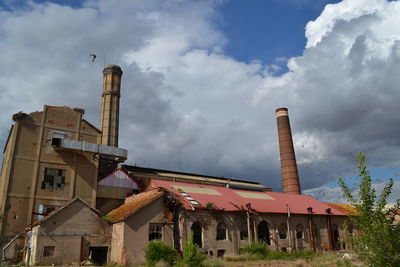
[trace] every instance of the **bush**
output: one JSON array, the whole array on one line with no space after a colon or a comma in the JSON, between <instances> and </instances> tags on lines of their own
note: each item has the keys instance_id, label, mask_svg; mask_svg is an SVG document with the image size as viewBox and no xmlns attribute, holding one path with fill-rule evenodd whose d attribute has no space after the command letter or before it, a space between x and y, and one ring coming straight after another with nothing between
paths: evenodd
<instances>
[{"instance_id":1,"label":"bush","mask_svg":"<svg viewBox=\"0 0 400 267\"><path fill-rule=\"evenodd\" d=\"M264 242L256 242L248 245L243 249L243 252L247 253L247 254L255 256L261 258L265 258L270 252L269 245Z\"/></svg>"},{"instance_id":2,"label":"bush","mask_svg":"<svg viewBox=\"0 0 400 267\"><path fill-rule=\"evenodd\" d=\"M178 252L173 248L161 242L159 242L151 241L148 246L145 250L145 257L146 261L149 266L153 266L157 263L161 261L163 261L169 265L172 266L177 262L178 256Z\"/></svg>"},{"instance_id":3,"label":"bush","mask_svg":"<svg viewBox=\"0 0 400 267\"><path fill-rule=\"evenodd\" d=\"M200 267L205 265L202 263L206 260L206 256L202 254L199 250L199 249L198 245L193 242L193 235L191 235L184 245L183 256L182 260L179 262L178 266L196 267Z\"/></svg>"}]
</instances>

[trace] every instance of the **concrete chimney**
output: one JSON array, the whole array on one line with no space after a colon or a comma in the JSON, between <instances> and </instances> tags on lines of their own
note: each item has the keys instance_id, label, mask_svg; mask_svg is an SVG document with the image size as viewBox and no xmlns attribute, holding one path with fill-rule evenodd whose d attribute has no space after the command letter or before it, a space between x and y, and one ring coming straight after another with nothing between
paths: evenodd
<instances>
[{"instance_id":1,"label":"concrete chimney","mask_svg":"<svg viewBox=\"0 0 400 267\"><path fill-rule=\"evenodd\" d=\"M278 133L280 153L283 190L284 193L297 194L301 194L301 191L298 173L296 160L291 131L287 108L278 108L276 111L277 124L278 128Z\"/></svg>"},{"instance_id":2,"label":"concrete chimney","mask_svg":"<svg viewBox=\"0 0 400 267\"><path fill-rule=\"evenodd\" d=\"M116 65L107 65L103 71L103 85L102 100L101 119L100 128L102 133L101 136L101 144L111 146L118 147L119 119L120 86L121 84L122 71L120 67Z\"/></svg>"}]
</instances>

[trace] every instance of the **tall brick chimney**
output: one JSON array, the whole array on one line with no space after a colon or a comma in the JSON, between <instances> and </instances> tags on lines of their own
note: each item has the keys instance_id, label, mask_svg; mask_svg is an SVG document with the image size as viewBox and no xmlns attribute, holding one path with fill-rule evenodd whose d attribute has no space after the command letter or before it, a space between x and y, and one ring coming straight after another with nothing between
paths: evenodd
<instances>
[{"instance_id":1,"label":"tall brick chimney","mask_svg":"<svg viewBox=\"0 0 400 267\"><path fill-rule=\"evenodd\" d=\"M101 119L100 128L102 133L101 136L101 144L111 146L118 147L119 119L120 86L121 84L122 71L119 66L110 64L105 67L103 71L103 85L102 100Z\"/></svg>"},{"instance_id":2,"label":"tall brick chimney","mask_svg":"<svg viewBox=\"0 0 400 267\"><path fill-rule=\"evenodd\" d=\"M282 107L276 110L276 114L278 130L279 145L280 151L281 167L283 187L283 192L293 194L301 194L301 191L298 173L296 160L291 131L287 108Z\"/></svg>"}]
</instances>

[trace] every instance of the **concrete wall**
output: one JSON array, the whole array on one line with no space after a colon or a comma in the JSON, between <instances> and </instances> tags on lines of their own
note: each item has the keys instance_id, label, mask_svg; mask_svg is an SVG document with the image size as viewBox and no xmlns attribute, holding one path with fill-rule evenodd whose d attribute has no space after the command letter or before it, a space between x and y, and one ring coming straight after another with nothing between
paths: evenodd
<instances>
[{"instance_id":1,"label":"concrete wall","mask_svg":"<svg viewBox=\"0 0 400 267\"><path fill-rule=\"evenodd\" d=\"M74 201L73 203L48 219L39 225L35 226L28 236L30 249L27 250L32 252L24 258L31 264L63 264L78 263L88 258L90 247L106 247L110 248L111 243L110 226L98 216L99 215L86 205L79 201ZM47 246L54 246L54 256L44 256L44 248Z\"/></svg>"},{"instance_id":2,"label":"concrete wall","mask_svg":"<svg viewBox=\"0 0 400 267\"><path fill-rule=\"evenodd\" d=\"M144 255L144 249L149 245L149 225L152 223L158 223L162 225L162 239L161 241L172 246L173 244L173 237L172 224L168 222L165 216L163 198L159 198L150 204L129 217L123 222L114 224L112 231L113 239L112 244L111 261L113 261L128 265L131 264L137 264L145 261Z\"/></svg>"},{"instance_id":3,"label":"concrete wall","mask_svg":"<svg viewBox=\"0 0 400 267\"><path fill-rule=\"evenodd\" d=\"M96 201L97 177L98 161L89 153L83 153L61 150L55 150L51 145L51 139L56 134L63 134L70 139L96 143L99 135L98 130L82 119L82 112L66 107L59 107L45 106L43 112L33 112L16 120L12 133L8 141L6 150L4 154L0 190L0 216L3 220L0 225L0 231L3 238L3 244L17 234L23 231L25 227L38 219L39 205L49 205L60 206L77 196L94 206ZM66 173L64 190L46 190L41 187L43 174L45 168L65 169Z\"/></svg>"}]
</instances>

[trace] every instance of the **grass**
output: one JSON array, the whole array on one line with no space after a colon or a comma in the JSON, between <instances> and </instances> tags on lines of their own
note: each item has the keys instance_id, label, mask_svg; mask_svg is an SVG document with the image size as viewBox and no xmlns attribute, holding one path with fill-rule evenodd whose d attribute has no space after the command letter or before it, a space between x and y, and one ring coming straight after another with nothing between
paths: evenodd
<instances>
[{"instance_id":1,"label":"grass","mask_svg":"<svg viewBox=\"0 0 400 267\"><path fill-rule=\"evenodd\" d=\"M231 257L227 257L224 259L225 265L223 266L230 267L265 266L272 267L306 267L310 266L315 267L346 267L365 266L363 262L351 261L342 259L343 254L338 252L316 252L305 250L291 253L270 251L267 255L263 256L255 254L248 254Z\"/></svg>"}]
</instances>

